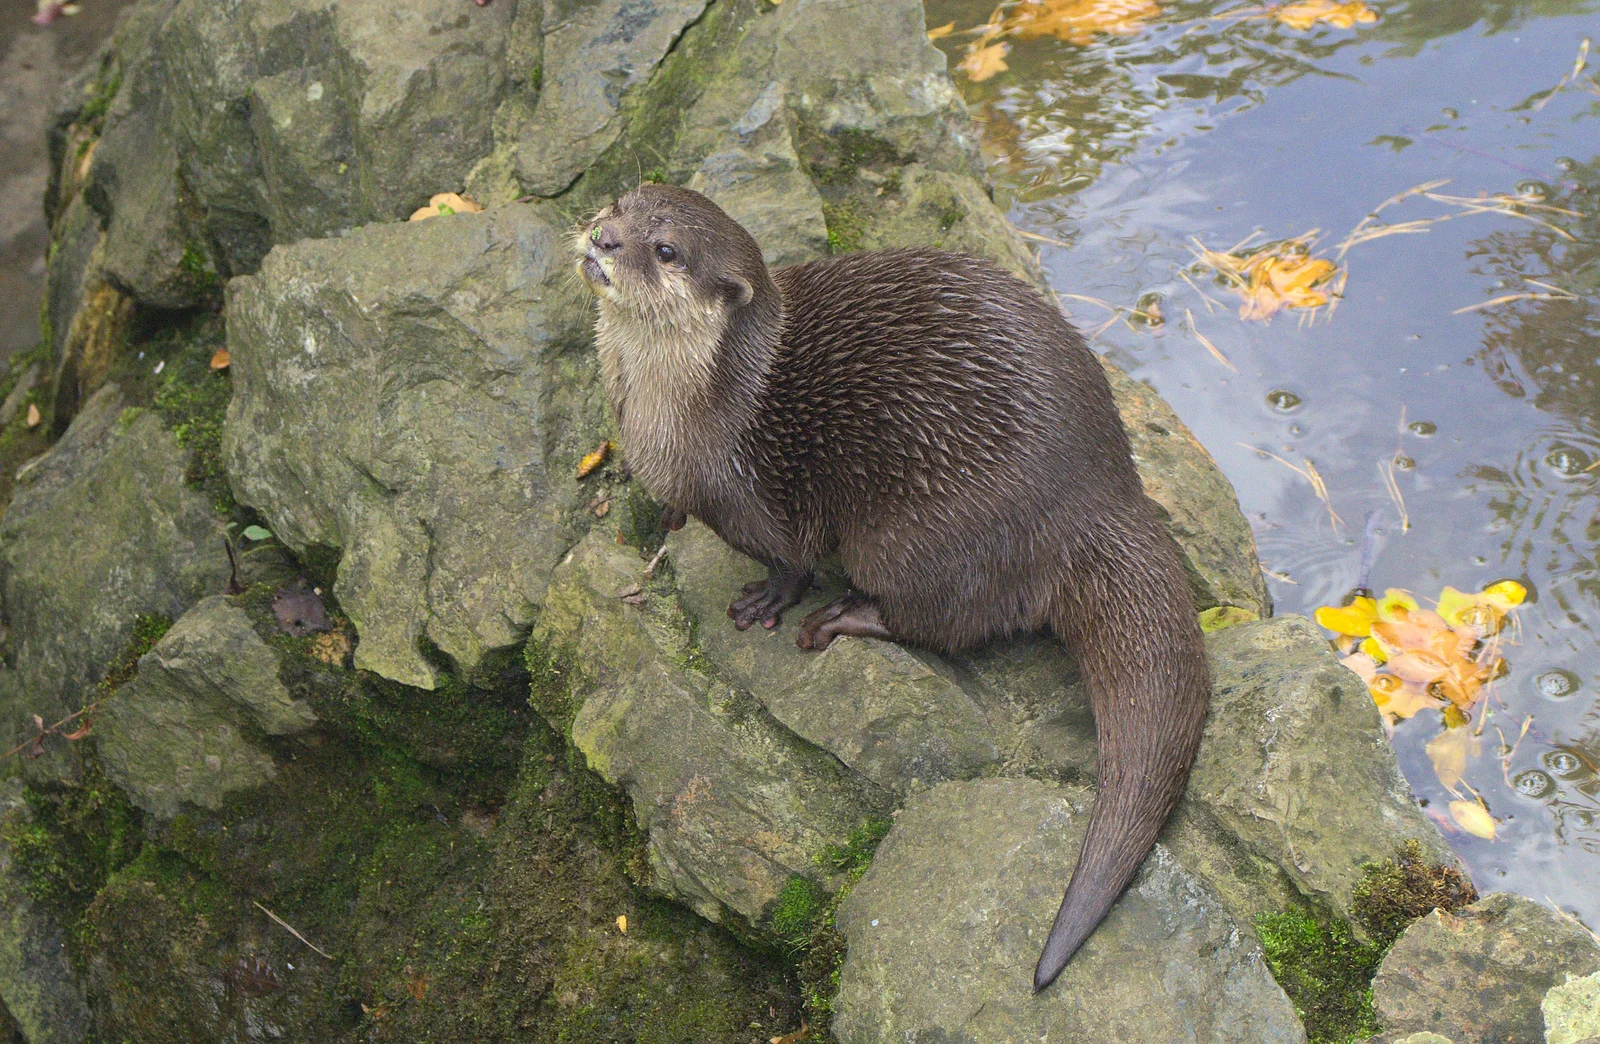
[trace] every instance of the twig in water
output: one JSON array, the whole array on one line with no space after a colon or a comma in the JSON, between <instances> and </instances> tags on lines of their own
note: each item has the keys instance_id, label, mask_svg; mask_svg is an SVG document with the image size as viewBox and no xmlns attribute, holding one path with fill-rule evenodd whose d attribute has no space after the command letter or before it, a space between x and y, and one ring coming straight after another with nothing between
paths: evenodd
<instances>
[{"instance_id":1,"label":"twig in water","mask_svg":"<svg viewBox=\"0 0 1600 1044\"><path fill-rule=\"evenodd\" d=\"M1408 532L1410 528L1408 512L1395 476L1395 466L1393 458L1376 463L1383 478L1386 490L1397 508L1402 532Z\"/></svg>"},{"instance_id":2,"label":"twig in water","mask_svg":"<svg viewBox=\"0 0 1600 1044\"><path fill-rule=\"evenodd\" d=\"M1189 329L1195 338L1219 361L1229 369L1235 373L1239 372L1231 362L1205 335L1198 330L1193 315L1189 308L1185 307L1185 313Z\"/></svg>"},{"instance_id":3,"label":"twig in water","mask_svg":"<svg viewBox=\"0 0 1600 1044\"><path fill-rule=\"evenodd\" d=\"M1525 292L1498 296L1492 299L1455 310L1451 314L1461 314L1491 307L1500 304L1523 300L1577 300L1577 296L1556 286L1523 277L1531 285L1543 287L1547 292Z\"/></svg>"},{"instance_id":4,"label":"twig in water","mask_svg":"<svg viewBox=\"0 0 1600 1044\"><path fill-rule=\"evenodd\" d=\"M1567 84L1576 80L1582 73L1586 65L1586 60L1591 44L1590 38L1586 37L1581 41L1573 66L1570 71L1564 75L1556 85L1543 94L1531 107L1533 112L1538 112L1552 99L1564 89Z\"/></svg>"},{"instance_id":5,"label":"twig in water","mask_svg":"<svg viewBox=\"0 0 1600 1044\"><path fill-rule=\"evenodd\" d=\"M1182 269L1178 269L1178 274L1202 299L1208 314L1214 314L1214 305L1220 308L1220 303L1216 302L1197 285L1193 281Z\"/></svg>"},{"instance_id":6,"label":"twig in water","mask_svg":"<svg viewBox=\"0 0 1600 1044\"><path fill-rule=\"evenodd\" d=\"M1017 227L1016 232L1025 238L1064 248L1070 249L1072 245L1064 241L1023 229Z\"/></svg>"},{"instance_id":7,"label":"twig in water","mask_svg":"<svg viewBox=\"0 0 1600 1044\"><path fill-rule=\"evenodd\" d=\"M331 961L333 957L305 938L302 934L263 905L258 901L252 900L253 905L262 911L274 922L286 930L316 953Z\"/></svg>"},{"instance_id":8,"label":"twig in water","mask_svg":"<svg viewBox=\"0 0 1600 1044\"><path fill-rule=\"evenodd\" d=\"M1559 907L1547 894L1544 898L1558 916L1573 923L1591 937L1597 945L1600 945L1600 936L1586 926L1575 916Z\"/></svg>"},{"instance_id":9,"label":"twig in water","mask_svg":"<svg viewBox=\"0 0 1600 1044\"><path fill-rule=\"evenodd\" d=\"M1297 586L1298 582L1290 577L1286 574L1272 570L1261 564L1260 568L1262 573L1275 579L1281 582Z\"/></svg>"},{"instance_id":10,"label":"twig in water","mask_svg":"<svg viewBox=\"0 0 1600 1044\"><path fill-rule=\"evenodd\" d=\"M1282 457L1268 451L1242 442L1236 444L1279 462L1303 477L1311 484L1313 491L1326 508L1329 514L1331 524L1336 534L1344 523L1334 508L1326 484L1310 459L1306 457L1304 468L1297 466Z\"/></svg>"}]
</instances>

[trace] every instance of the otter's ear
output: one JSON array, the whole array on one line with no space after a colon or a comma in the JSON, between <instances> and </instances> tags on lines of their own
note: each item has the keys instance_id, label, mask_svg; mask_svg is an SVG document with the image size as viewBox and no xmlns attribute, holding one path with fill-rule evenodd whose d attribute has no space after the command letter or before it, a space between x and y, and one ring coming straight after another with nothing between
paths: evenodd
<instances>
[{"instance_id":1,"label":"otter's ear","mask_svg":"<svg viewBox=\"0 0 1600 1044\"><path fill-rule=\"evenodd\" d=\"M734 307L741 307L748 304L753 299L754 291L753 285L743 277L734 275L721 277L720 287L727 301Z\"/></svg>"}]
</instances>

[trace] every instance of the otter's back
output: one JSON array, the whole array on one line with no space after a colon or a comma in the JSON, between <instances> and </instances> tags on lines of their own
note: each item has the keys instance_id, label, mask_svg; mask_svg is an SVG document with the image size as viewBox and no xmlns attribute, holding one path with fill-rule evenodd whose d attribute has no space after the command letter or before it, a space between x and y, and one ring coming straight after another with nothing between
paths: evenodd
<instances>
[{"instance_id":1,"label":"otter's back","mask_svg":"<svg viewBox=\"0 0 1600 1044\"><path fill-rule=\"evenodd\" d=\"M1103 370L1079 334L1031 287L987 261L965 255L919 249L862 253L789 267L773 273L785 302L785 330L763 413L784 489L829 497L844 495L856 508L885 497L913 505L924 496L1000 497L1059 504L1062 496L1092 500L1097 490L1140 488Z\"/></svg>"}]
</instances>

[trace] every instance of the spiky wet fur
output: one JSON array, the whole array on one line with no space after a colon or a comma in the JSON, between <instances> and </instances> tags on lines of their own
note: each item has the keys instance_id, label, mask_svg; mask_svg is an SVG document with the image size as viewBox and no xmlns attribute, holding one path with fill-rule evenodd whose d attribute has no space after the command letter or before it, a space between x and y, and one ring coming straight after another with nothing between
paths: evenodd
<instances>
[{"instance_id":1,"label":"spiky wet fur","mask_svg":"<svg viewBox=\"0 0 1600 1044\"><path fill-rule=\"evenodd\" d=\"M711 203L690 191L646 184L597 218L622 241L599 299L597 339L629 461L654 495L704 520L728 542L778 573L805 573L834 551L854 586L876 602L884 625L902 641L946 652L1049 625L1073 651L1090 686L1099 740L1099 793L1080 857L1035 974L1036 990L1050 984L1137 872L1183 788L1200 738L1210 689L1204 649L1179 552L1141 486L1106 377L1080 335L1030 287L982 259L931 250L867 252L767 272L753 238ZM668 240L684 254L681 272L656 264L652 251Z\"/></svg>"}]
</instances>

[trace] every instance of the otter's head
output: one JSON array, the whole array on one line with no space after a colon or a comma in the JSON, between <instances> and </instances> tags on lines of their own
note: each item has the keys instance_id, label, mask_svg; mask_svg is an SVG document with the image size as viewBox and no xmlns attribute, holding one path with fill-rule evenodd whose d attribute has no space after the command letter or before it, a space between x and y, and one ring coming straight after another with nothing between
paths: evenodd
<instances>
[{"instance_id":1,"label":"otter's head","mask_svg":"<svg viewBox=\"0 0 1600 1044\"><path fill-rule=\"evenodd\" d=\"M724 320L750 305L777 302L777 290L767 271L758 245L748 232L708 198L693 190L647 183L621 197L581 228L575 242L580 253L577 270L607 311L618 310L650 322L702 321L712 315Z\"/></svg>"}]
</instances>

